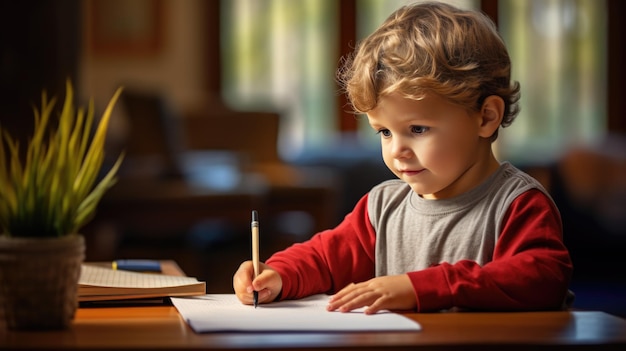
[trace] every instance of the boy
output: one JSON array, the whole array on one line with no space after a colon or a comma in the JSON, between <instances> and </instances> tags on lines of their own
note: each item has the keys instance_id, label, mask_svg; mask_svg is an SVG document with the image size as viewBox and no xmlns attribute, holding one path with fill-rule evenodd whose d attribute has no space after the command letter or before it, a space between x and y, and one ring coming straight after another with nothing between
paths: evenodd
<instances>
[{"instance_id":1,"label":"boy","mask_svg":"<svg viewBox=\"0 0 626 351\"><path fill-rule=\"evenodd\" d=\"M491 20L478 12L461 10L443 3L422 3L398 9L372 34L360 44L354 56L345 63L338 75L356 113L365 113L371 126L381 137L383 159L386 165L399 179L384 182L370 190L337 227L314 235L310 240L274 254L261 267L261 274L254 280L250 261L243 263L233 277L234 292L243 303L252 304L252 292L257 290L260 304L282 299L295 299L318 293L332 294L327 309L345 312L365 306L365 313L374 313L382 309L424 311L449 309L500 310L541 310L562 308L572 271L572 262L562 240L562 226L558 209L538 182L508 163L497 161L492 151L492 142L497 138L499 128L510 125L518 112L519 84L510 80L510 60L504 44Z\"/></svg>"}]
</instances>

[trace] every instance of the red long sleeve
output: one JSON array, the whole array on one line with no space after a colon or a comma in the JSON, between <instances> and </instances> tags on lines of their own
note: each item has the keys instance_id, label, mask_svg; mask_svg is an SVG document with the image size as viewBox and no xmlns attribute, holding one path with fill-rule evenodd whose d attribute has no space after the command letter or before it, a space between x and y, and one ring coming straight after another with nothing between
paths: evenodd
<instances>
[{"instance_id":1,"label":"red long sleeve","mask_svg":"<svg viewBox=\"0 0 626 351\"><path fill-rule=\"evenodd\" d=\"M367 216L367 194L357 204L352 212L335 228L321 232L313 236L309 241L293 245L287 249L275 254L265 262L279 272L283 278L283 289L281 295L281 299L294 298L299 298L319 293L334 293L350 283L364 281L370 279L374 276L374 260L375 234Z\"/></svg>"},{"instance_id":2,"label":"red long sleeve","mask_svg":"<svg viewBox=\"0 0 626 351\"><path fill-rule=\"evenodd\" d=\"M500 235L496 245L492 261L482 267L472 261L464 260L454 263L445 263L420 271L410 272L409 276L413 284L418 302L417 311L430 311L454 307L488 310L540 310L560 308L566 295L572 269L572 264L567 250L562 241L561 232L561 221L552 203L544 194L537 190L531 190L519 196L511 205L504 218L504 229Z\"/></svg>"}]
</instances>

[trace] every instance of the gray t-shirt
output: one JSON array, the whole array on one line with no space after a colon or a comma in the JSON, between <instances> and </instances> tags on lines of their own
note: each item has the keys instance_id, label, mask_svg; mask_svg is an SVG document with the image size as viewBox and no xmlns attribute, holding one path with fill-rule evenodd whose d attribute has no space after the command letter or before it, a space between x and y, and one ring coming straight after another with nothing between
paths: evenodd
<instances>
[{"instance_id":1,"label":"gray t-shirt","mask_svg":"<svg viewBox=\"0 0 626 351\"><path fill-rule=\"evenodd\" d=\"M502 229L504 215L511 204L519 195L531 189L538 189L549 195L537 180L504 161L495 173L479 186L461 195L450 199L430 200L420 197L402 180L389 180L378 185L370 191L368 199L368 212L374 229L377 234L376 243L376 276L395 275L424 269L443 262L454 263L460 260L471 260L483 265L491 261L496 242Z\"/></svg>"}]
</instances>

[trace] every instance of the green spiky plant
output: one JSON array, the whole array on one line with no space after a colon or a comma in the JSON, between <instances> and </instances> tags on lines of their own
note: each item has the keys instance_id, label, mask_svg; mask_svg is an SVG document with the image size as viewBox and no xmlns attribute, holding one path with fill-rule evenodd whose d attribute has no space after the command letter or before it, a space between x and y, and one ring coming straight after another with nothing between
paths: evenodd
<instances>
[{"instance_id":1,"label":"green spiky plant","mask_svg":"<svg viewBox=\"0 0 626 351\"><path fill-rule=\"evenodd\" d=\"M81 107L76 110L73 104L73 89L69 80L66 84L66 94L56 127L51 119L56 98L48 99L44 90L42 94L41 108L34 107L34 134L28 141L24 155L21 155L18 141L5 130L0 129L0 228L4 236L15 237L47 238L78 234L79 230L93 218L97 205L105 193L116 182L116 174L124 155L119 156L109 171L98 181L104 158L105 139L112 110L121 92L121 88L116 91L105 110L93 135L94 119L93 99L89 103L87 110Z\"/></svg>"}]
</instances>

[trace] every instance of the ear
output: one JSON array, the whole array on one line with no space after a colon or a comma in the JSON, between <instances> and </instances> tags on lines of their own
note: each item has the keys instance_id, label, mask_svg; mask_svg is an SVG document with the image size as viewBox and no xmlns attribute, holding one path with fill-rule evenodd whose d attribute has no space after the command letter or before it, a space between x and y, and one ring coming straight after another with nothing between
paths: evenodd
<instances>
[{"instance_id":1,"label":"ear","mask_svg":"<svg viewBox=\"0 0 626 351\"><path fill-rule=\"evenodd\" d=\"M480 119L479 136L486 138L490 138L499 128L503 118L504 108L504 102L502 98L495 95L491 95L486 98L481 108L480 115Z\"/></svg>"}]
</instances>

